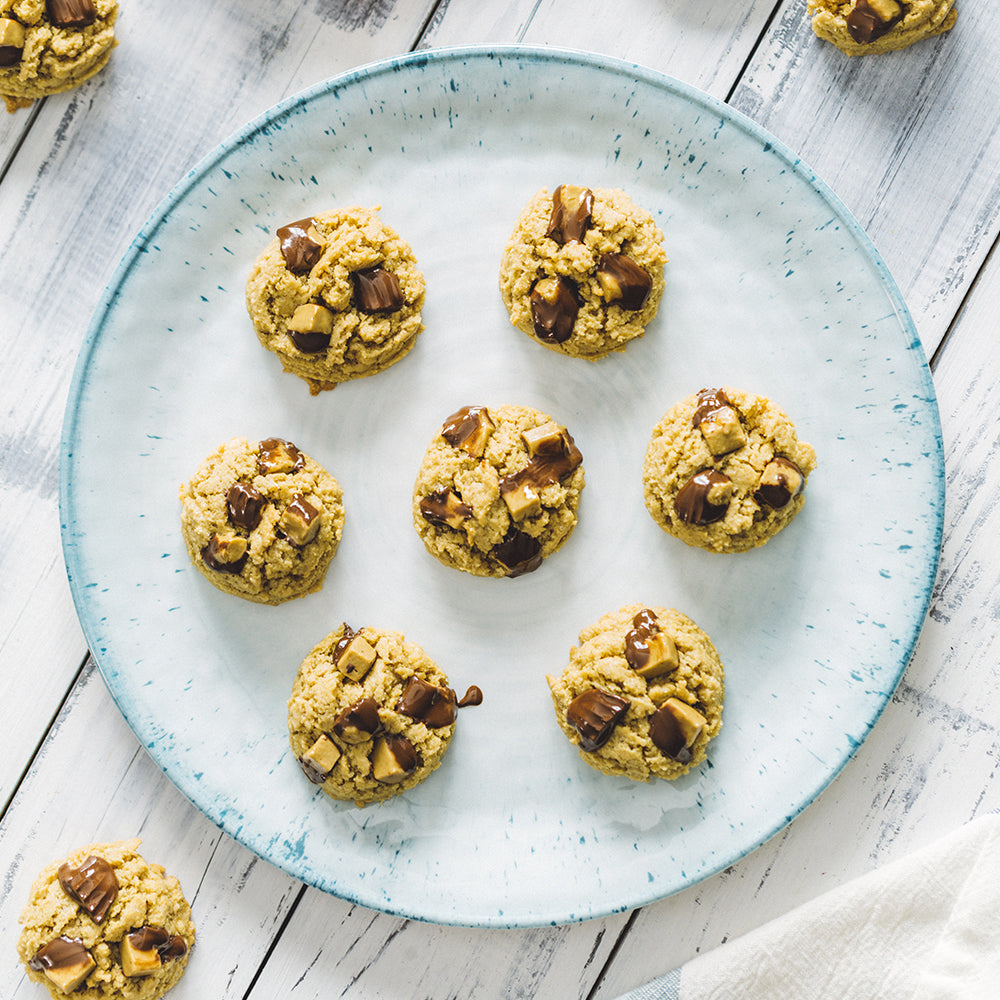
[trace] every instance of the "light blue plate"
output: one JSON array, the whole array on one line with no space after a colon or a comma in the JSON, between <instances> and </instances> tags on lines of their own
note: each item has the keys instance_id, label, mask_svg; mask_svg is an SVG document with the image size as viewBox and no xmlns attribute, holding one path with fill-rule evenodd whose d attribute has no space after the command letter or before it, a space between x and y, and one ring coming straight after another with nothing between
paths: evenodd
<instances>
[{"instance_id":1,"label":"light blue plate","mask_svg":"<svg viewBox=\"0 0 1000 1000\"><path fill-rule=\"evenodd\" d=\"M829 783L864 739L890 697L914 648L930 598L943 524L943 462L936 400L918 338L897 289L865 235L830 191L776 140L719 102L657 73L588 54L517 48L432 51L364 67L282 103L218 148L175 189L135 240L94 318L69 397L62 453L63 545L74 597L90 647L125 718L166 774L211 819L249 848L303 881L372 908L443 923L515 927L574 921L633 908L691 885L739 859L784 826ZM316 397L259 347L244 310L243 287L251 262L279 225L331 206L370 204L412 244L427 278L426 328L412 354L387 372ZM728 670L724 728L703 768L677 783L634 784L591 771L556 727L544 675L562 670L579 629L628 602L677 606L712 635ZM475 682L486 692L482 707L464 710L444 765L416 790L377 807L333 803L304 780L286 745L285 705L299 661L340 621L402 631L438 661L459 693ZM514 580L482 580L444 569L426 554L410 522L410 490L424 450L446 416L465 403L535 405L568 426L584 454L587 482L575 536L536 573ZM565 182L622 188L658 218L670 259L659 317L625 353L591 364L550 353L510 326L496 288L499 256L521 207L537 189ZM785 408L820 457L803 514L765 548L729 558L690 549L659 531L644 510L639 476L651 427L673 402L700 387L726 383L769 396ZM320 594L271 609L216 592L189 564L179 533L178 487L221 441L286 436L319 460L342 482L348 514L343 543Z\"/></svg>"}]
</instances>

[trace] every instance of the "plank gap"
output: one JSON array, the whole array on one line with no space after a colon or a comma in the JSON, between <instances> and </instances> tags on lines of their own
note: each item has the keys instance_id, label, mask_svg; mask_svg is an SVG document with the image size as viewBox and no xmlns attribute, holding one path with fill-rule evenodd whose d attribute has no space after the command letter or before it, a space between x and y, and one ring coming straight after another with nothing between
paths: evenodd
<instances>
[{"instance_id":1,"label":"plank gap","mask_svg":"<svg viewBox=\"0 0 1000 1000\"><path fill-rule=\"evenodd\" d=\"M615 960L619 951L642 909L638 908L631 912L627 921L618 935L607 957L584 1000L593 1000L603 981L607 972Z\"/></svg>"}]
</instances>

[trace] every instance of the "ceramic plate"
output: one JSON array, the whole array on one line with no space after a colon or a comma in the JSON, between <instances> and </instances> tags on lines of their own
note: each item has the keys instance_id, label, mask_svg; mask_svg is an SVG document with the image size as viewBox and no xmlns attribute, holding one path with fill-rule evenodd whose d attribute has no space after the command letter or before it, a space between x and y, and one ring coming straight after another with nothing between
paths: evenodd
<instances>
[{"instance_id":1,"label":"ceramic plate","mask_svg":"<svg viewBox=\"0 0 1000 1000\"><path fill-rule=\"evenodd\" d=\"M649 70L577 52L518 48L437 50L364 67L282 103L223 144L178 185L135 240L97 312L76 371L63 435L63 544L74 597L91 650L119 707L144 746L177 786L232 837L302 881L363 905L413 918L480 926L529 926L601 916L659 899L730 865L787 824L829 783L865 738L900 678L923 623L938 556L943 510L942 450L935 396L916 333L895 285L866 237L832 193L772 137L716 100ZM412 245L427 279L426 327L412 353L388 371L315 397L256 342L242 292L251 262L279 226L331 206L372 204ZM486 693L483 706L462 711L445 763L423 785L391 802L363 809L330 801L304 779L287 746L286 703L298 665L313 645L343 621L405 632L444 668L458 692L475 683ZM710 633L727 668L724 726L704 767L676 783L637 784L590 770L556 727L544 675L562 670L580 628L630 602L678 607ZM583 453L587 479L575 535L535 573L515 579L479 579L444 568L426 554L411 524L410 491L424 451L445 417L464 404L536 406L569 427ZM644 338L599 363L552 354L510 326L497 291L498 257L522 206L536 190L564 182L622 188L657 217L669 256L663 305ZM663 412L683 395L720 383L755 391L779 402L820 456L803 513L765 548L730 557L691 549L660 531L645 511L639 477L650 431ZM178 487L221 441L272 436L289 438L324 464L344 486L347 519L342 545L320 593L271 609L218 593L189 563L179 532Z\"/></svg>"}]
</instances>

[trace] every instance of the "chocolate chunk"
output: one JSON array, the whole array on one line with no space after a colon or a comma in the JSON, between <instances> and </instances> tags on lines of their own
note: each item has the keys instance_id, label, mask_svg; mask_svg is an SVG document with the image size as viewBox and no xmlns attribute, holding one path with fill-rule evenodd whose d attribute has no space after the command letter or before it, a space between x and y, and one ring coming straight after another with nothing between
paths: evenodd
<instances>
[{"instance_id":1,"label":"chocolate chunk","mask_svg":"<svg viewBox=\"0 0 1000 1000\"><path fill-rule=\"evenodd\" d=\"M129 977L138 977L151 974L159 970L164 963L183 956L187 953L188 947L184 938L179 935L172 935L164 928L156 926L146 926L130 933L122 940L120 955L123 972Z\"/></svg>"},{"instance_id":2,"label":"chocolate chunk","mask_svg":"<svg viewBox=\"0 0 1000 1000\"><path fill-rule=\"evenodd\" d=\"M420 758L412 743L405 736L389 733L379 738L371 755L372 775L374 779L383 783L394 784L402 781L417 768Z\"/></svg>"},{"instance_id":3,"label":"chocolate chunk","mask_svg":"<svg viewBox=\"0 0 1000 1000\"><path fill-rule=\"evenodd\" d=\"M756 502L761 505L765 505L775 509L783 508L804 490L805 479L800 468L791 460L781 457L775 457L763 470L758 488L753 495Z\"/></svg>"},{"instance_id":4,"label":"chocolate chunk","mask_svg":"<svg viewBox=\"0 0 1000 1000\"><path fill-rule=\"evenodd\" d=\"M244 481L238 481L230 487L226 498L228 515L231 522L235 525L248 531L254 530L260 522L265 502L264 496L249 483Z\"/></svg>"},{"instance_id":5,"label":"chocolate chunk","mask_svg":"<svg viewBox=\"0 0 1000 1000\"><path fill-rule=\"evenodd\" d=\"M705 525L722 519L725 515L731 496L731 479L716 470L706 469L700 471L690 478L677 494L674 503L675 510L682 522L697 525Z\"/></svg>"},{"instance_id":6,"label":"chocolate chunk","mask_svg":"<svg viewBox=\"0 0 1000 1000\"><path fill-rule=\"evenodd\" d=\"M572 437L565 429L551 423L536 429L543 432L537 435L528 430L522 435L529 450L534 455L524 468L501 479L499 485L501 495L513 519L519 521L525 517L532 516L541 510L540 491L559 480L582 463L582 455L576 447Z\"/></svg>"},{"instance_id":7,"label":"chocolate chunk","mask_svg":"<svg viewBox=\"0 0 1000 1000\"><path fill-rule=\"evenodd\" d=\"M576 284L572 279L560 275L544 277L535 284L529 296L533 325L533 330L536 337L546 343L563 343L570 337L579 311L580 301Z\"/></svg>"},{"instance_id":8,"label":"chocolate chunk","mask_svg":"<svg viewBox=\"0 0 1000 1000\"><path fill-rule=\"evenodd\" d=\"M449 488L443 488L421 499L419 505L422 516L431 523L440 526L445 526L457 529L474 513L472 507L462 501L459 495Z\"/></svg>"},{"instance_id":9,"label":"chocolate chunk","mask_svg":"<svg viewBox=\"0 0 1000 1000\"><path fill-rule=\"evenodd\" d=\"M893 0L877 0L873 4L866 0L857 0L847 19L847 26L852 38L859 44L868 44L887 34L903 17L904 12L901 6Z\"/></svg>"},{"instance_id":10,"label":"chocolate chunk","mask_svg":"<svg viewBox=\"0 0 1000 1000\"><path fill-rule=\"evenodd\" d=\"M697 396L697 406L692 417L692 425L700 430L712 455L718 457L732 452L744 446L748 441L740 419L738 410L731 402L722 389L701 389Z\"/></svg>"},{"instance_id":11,"label":"chocolate chunk","mask_svg":"<svg viewBox=\"0 0 1000 1000\"><path fill-rule=\"evenodd\" d=\"M96 967L96 962L81 940L62 936L50 942L38 950L28 964L33 970L41 972L64 993L70 993L79 987Z\"/></svg>"},{"instance_id":12,"label":"chocolate chunk","mask_svg":"<svg viewBox=\"0 0 1000 1000\"><path fill-rule=\"evenodd\" d=\"M23 25L18 21L8 18L0 18L0 67L7 67L15 65L19 62L22 56L25 40L25 33Z\"/></svg>"},{"instance_id":13,"label":"chocolate chunk","mask_svg":"<svg viewBox=\"0 0 1000 1000\"><path fill-rule=\"evenodd\" d=\"M626 310L640 310L645 304L652 289L652 280L648 272L627 255L622 253L608 253L600 258L596 275L606 302L616 303Z\"/></svg>"},{"instance_id":14,"label":"chocolate chunk","mask_svg":"<svg viewBox=\"0 0 1000 1000\"><path fill-rule=\"evenodd\" d=\"M95 856L90 856L75 869L66 862L58 870L58 879L65 892L82 906L98 925L103 922L117 896L119 885L114 869L105 859Z\"/></svg>"},{"instance_id":15,"label":"chocolate chunk","mask_svg":"<svg viewBox=\"0 0 1000 1000\"><path fill-rule=\"evenodd\" d=\"M66 28L80 28L88 26L96 20L97 14L92 0L46 0L47 11L50 22L57 27Z\"/></svg>"},{"instance_id":16,"label":"chocolate chunk","mask_svg":"<svg viewBox=\"0 0 1000 1000\"><path fill-rule=\"evenodd\" d=\"M448 417L441 429L441 436L454 447L465 451L474 458L481 458L495 426L486 406L465 406Z\"/></svg>"},{"instance_id":17,"label":"chocolate chunk","mask_svg":"<svg viewBox=\"0 0 1000 1000\"><path fill-rule=\"evenodd\" d=\"M276 234L280 242L280 250L289 270L297 274L307 273L318 260L322 252L322 244L313 239L308 233L308 229L314 225L314 219L310 217L286 225L277 230Z\"/></svg>"},{"instance_id":18,"label":"chocolate chunk","mask_svg":"<svg viewBox=\"0 0 1000 1000\"><path fill-rule=\"evenodd\" d=\"M317 353L326 349L330 342L334 316L331 310L318 303L307 303L297 307L287 327L288 335L297 349L305 353Z\"/></svg>"},{"instance_id":19,"label":"chocolate chunk","mask_svg":"<svg viewBox=\"0 0 1000 1000\"><path fill-rule=\"evenodd\" d=\"M236 574L242 570L247 558L248 551L247 538L231 533L216 533L212 534L208 542L202 549L200 554L205 564L214 571Z\"/></svg>"},{"instance_id":20,"label":"chocolate chunk","mask_svg":"<svg viewBox=\"0 0 1000 1000\"><path fill-rule=\"evenodd\" d=\"M460 708L471 706L477 706L483 704L483 692L477 685L470 685L465 694L457 703L457 707Z\"/></svg>"},{"instance_id":21,"label":"chocolate chunk","mask_svg":"<svg viewBox=\"0 0 1000 1000\"><path fill-rule=\"evenodd\" d=\"M276 531L296 547L303 547L316 538L322 524L322 511L307 500L300 494L295 494L286 507L276 526Z\"/></svg>"},{"instance_id":22,"label":"chocolate chunk","mask_svg":"<svg viewBox=\"0 0 1000 1000\"><path fill-rule=\"evenodd\" d=\"M649 719L649 730L651 740L665 755L681 763L688 763L692 757L691 748L706 724L706 719L697 710L676 698L669 698Z\"/></svg>"},{"instance_id":23,"label":"chocolate chunk","mask_svg":"<svg viewBox=\"0 0 1000 1000\"><path fill-rule=\"evenodd\" d=\"M492 548L492 555L508 571L506 575L511 578L519 576L535 570L540 566L543 559L541 552L541 543L535 538L519 530L512 523L503 541Z\"/></svg>"},{"instance_id":24,"label":"chocolate chunk","mask_svg":"<svg viewBox=\"0 0 1000 1000\"><path fill-rule=\"evenodd\" d=\"M573 241L582 242L585 234L590 225L593 206L593 192L588 188L573 185L561 184L555 190L552 201L552 207L546 235L562 245Z\"/></svg>"},{"instance_id":25,"label":"chocolate chunk","mask_svg":"<svg viewBox=\"0 0 1000 1000\"><path fill-rule=\"evenodd\" d=\"M591 688L573 699L567 710L567 722L579 733L579 746L586 751L595 751L607 741L616 725L622 721L630 704L629 700L597 688Z\"/></svg>"},{"instance_id":26,"label":"chocolate chunk","mask_svg":"<svg viewBox=\"0 0 1000 1000\"><path fill-rule=\"evenodd\" d=\"M382 726L377 702L373 698L367 697L358 700L342 711L334 722L333 733L346 743L357 744L370 740L382 730Z\"/></svg>"},{"instance_id":27,"label":"chocolate chunk","mask_svg":"<svg viewBox=\"0 0 1000 1000\"><path fill-rule=\"evenodd\" d=\"M449 689L438 687L415 676L410 678L406 688L396 707L396 710L423 723L430 728L439 728L452 724L455 720L455 693Z\"/></svg>"},{"instance_id":28,"label":"chocolate chunk","mask_svg":"<svg viewBox=\"0 0 1000 1000\"><path fill-rule=\"evenodd\" d=\"M303 772L310 782L316 784L322 784L332 772L342 754L340 748L325 734L321 734L305 752L297 758L299 764Z\"/></svg>"},{"instance_id":29,"label":"chocolate chunk","mask_svg":"<svg viewBox=\"0 0 1000 1000\"><path fill-rule=\"evenodd\" d=\"M405 300L397 277L380 266L370 268L351 273L357 307L363 312L371 314L391 313L400 309L403 305Z\"/></svg>"},{"instance_id":30,"label":"chocolate chunk","mask_svg":"<svg viewBox=\"0 0 1000 1000\"><path fill-rule=\"evenodd\" d=\"M662 630L657 617L650 609L643 609L633 619L633 628L625 635L625 656L627 663L640 675L649 679L674 671L680 663L673 639Z\"/></svg>"},{"instance_id":31,"label":"chocolate chunk","mask_svg":"<svg viewBox=\"0 0 1000 1000\"><path fill-rule=\"evenodd\" d=\"M276 473L292 473L300 471L305 467L305 457L293 443L277 438L271 438L260 441L258 451L258 470L261 475L270 475Z\"/></svg>"}]
</instances>

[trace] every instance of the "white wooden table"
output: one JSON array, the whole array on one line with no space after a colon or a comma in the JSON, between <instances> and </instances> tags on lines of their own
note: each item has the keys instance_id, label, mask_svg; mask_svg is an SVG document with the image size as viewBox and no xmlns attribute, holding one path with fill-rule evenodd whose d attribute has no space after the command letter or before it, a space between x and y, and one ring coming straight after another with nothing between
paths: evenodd
<instances>
[{"instance_id":1,"label":"white wooden table","mask_svg":"<svg viewBox=\"0 0 1000 1000\"><path fill-rule=\"evenodd\" d=\"M0 994L37 998L16 962L17 918L35 873L65 850L102 838L142 835L145 854L178 876L194 906L199 944L175 997L576 997L606 1000L1000 805L998 644L1000 499L1000 402L993 386L1000 367L1000 257L992 252L1000 231L1000 5L959 0L959 24L950 34L899 54L851 61L813 37L802 0L578 1L542 0L273 0L269 3L122 0L118 48L108 69L84 87L0 120L0 326L4 352L0 385L0 651L0 869ZM779 137L832 187L867 230L906 298L931 363L944 431L947 491L943 552L928 619L902 682L865 744L819 800L764 846L712 879L632 913L545 929L480 930L401 920L304 887L221 833L178 793L133 738L90 659L69 593L60 544L58 473L61 422L75 358L102 291L137 230L177 180L230 132L290 93L364 63L425 47L520 42L591 50L657 69L725 100Z\"/></svg>"}]
</instances>

